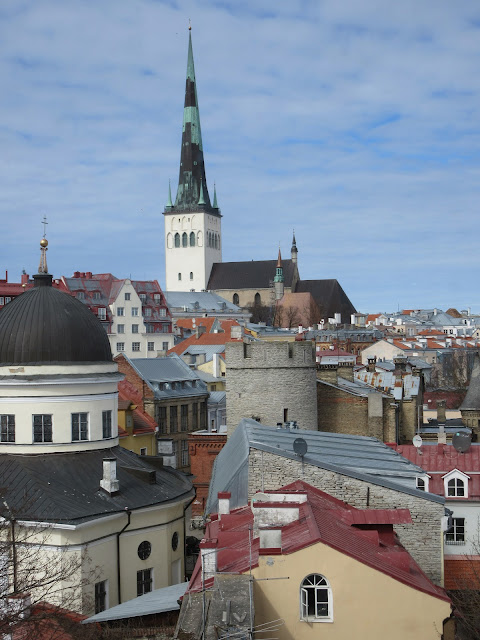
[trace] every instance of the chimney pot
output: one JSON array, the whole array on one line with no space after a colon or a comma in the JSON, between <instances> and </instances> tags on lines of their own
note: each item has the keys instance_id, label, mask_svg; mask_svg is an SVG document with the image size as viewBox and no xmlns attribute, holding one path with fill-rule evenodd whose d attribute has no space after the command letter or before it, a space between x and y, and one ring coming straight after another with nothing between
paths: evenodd
<instances>
[{"instance_id":1,"label":"chimney pot","mask_svg":"<svg viewBox=\"0 0 480 640\"><path fill-rule=\"evenodd\" d=\"M116 466L117 462L116 458L104 458L103 461L103 477L100 483L100 487L105 490L108 494L113 495L119 491L119 482L116 476Z\"/></svg>"}]
</instances>

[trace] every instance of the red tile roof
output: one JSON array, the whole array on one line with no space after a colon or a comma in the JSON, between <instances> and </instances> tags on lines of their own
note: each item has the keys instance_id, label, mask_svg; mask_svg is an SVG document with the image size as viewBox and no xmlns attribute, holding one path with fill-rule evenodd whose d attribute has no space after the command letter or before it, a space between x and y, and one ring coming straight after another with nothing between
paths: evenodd
<instances>
[{"instance_id":1,"label":"red tile roof","mask_svg":"<svg viewBox=\"0 0 480 640\"><path fill-rule=\"evenodd\" d=\"M119 410L127 410L131 404L136 405L136 407L133 411L133 419L134 423L133 434L138 435L150 433L155 433L157 428L157 424L153 418L142 409L143 398L141 394L131 383L124 379L118 384L119 394ZM120 427L119 432L120 437L124 437L129 434L127 432L120 434Z\"/></svg>"},{"instance_id":2,"label":"red tile roof","mask_svg":"<svg viewBox=\"0 0 480 640\"><path fill-rule=\"evenodd\" d=\"M276 491L268 491L267 494L286 493L306 494L307 500L301 503L281 503L284 507L299 506L299 519L282 527L281 554L287 555L317 543L323 543L413 588L438 598L449 601L445 591L431 582L400 543L393 530L392 523L411 523L411 517L407 509L391 510L371 510L361 511L299 480ZM258 565L260 553L259 538L253 538L250 550L249 528L252 524L253 516L250 505L235 510L228 516L222 515L221 520L216 519L207 525L206 538L211 540L213 547L218 547L217 558L217 571L222 572L242 573ZM201 561L199 558L188 589L194 591L201 589ZM368 525L369 530L361 529Z\"/></svg>"},{"instance_id":3,"label":"red tile roof","mask_svg":"<svg viewBox=\"0 0 480 640\"><path fill-rule=\"evenodd\" d=\"M205 323L207 330L198 337L195 333L173 347L167 352L168 354L175 353L180 356L192 345L203 345L207 346L212 345L223 345L231 341L237 341L237 339L231 339L231 326L239 326L237 321L233 320L222 320L221 323L222 332L216 333L209 333L208 326L212 327L214 318L202 318L201 321L213 320L211 323Z\"/></svg>"}]
</instances>

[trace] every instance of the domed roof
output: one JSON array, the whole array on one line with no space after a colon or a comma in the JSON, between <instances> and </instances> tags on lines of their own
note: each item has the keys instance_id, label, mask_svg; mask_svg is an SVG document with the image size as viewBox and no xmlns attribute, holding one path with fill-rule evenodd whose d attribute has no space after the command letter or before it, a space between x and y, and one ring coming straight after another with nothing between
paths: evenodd
<instances>
[{"instance_id":1,"label":"domed roof","mask_svg":"<svg viewBox=\"0 0 480 640\"><path fill-rule=\"evenodd\" d=\"M24 364L112 362L112 354L107 334L96 316L82 303L70 295L52 287L52 275L40 273L34 276L35 287L17 297L0 311L0 365L10 364L15 365Z\"/></svg>"}]
</instances>

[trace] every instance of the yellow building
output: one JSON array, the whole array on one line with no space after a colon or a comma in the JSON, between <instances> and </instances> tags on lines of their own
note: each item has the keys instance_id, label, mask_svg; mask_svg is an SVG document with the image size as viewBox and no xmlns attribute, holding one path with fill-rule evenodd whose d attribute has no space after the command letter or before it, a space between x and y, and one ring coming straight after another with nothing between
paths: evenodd
<instances>
[{"instance_id":1,"label":"yellow building","mask_svg":"<svg viewBox=\"0 0 480 640\"><path fill-rule=\"evenodd\" d=\"M142 398L136 397L139 395L135 388L124 380L119 391L118 414L118 423L119 445L139 455L144 455L153 456L157 455L157 440L156 435L158 428L156 423L152 417L141 409Z\"/></svg>"}]
</instances>

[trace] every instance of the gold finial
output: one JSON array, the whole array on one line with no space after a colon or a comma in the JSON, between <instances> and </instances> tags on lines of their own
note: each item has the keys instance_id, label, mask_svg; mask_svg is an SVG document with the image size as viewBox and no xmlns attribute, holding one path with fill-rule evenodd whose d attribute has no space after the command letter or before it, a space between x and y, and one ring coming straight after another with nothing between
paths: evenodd
<instances>
[{"instance_id":1,"label":"gold finial","mask_svg":"<svg viewBox=\"0 0 480 640\"><path fill-rule=\"evenodd\" d=\"M189 24L188 29L190 32L192 28L191 25L191 21L189 17Z\"/></svg>"},{"instance_id":2,"label":"gold finial","mask_svg":"<svg viewBox=\"0 0 480 640\"><path fill-rule=\"evenodd\" d=\"M48 241L46 238L46 225L48 224L45 214L42 221L44 229L43 237L40 242L41 252L40 262L39 267L39 273L43 273L47 274L48 270L46 257L46 253L48 245Z\"/></svg>"}]
</instances>

